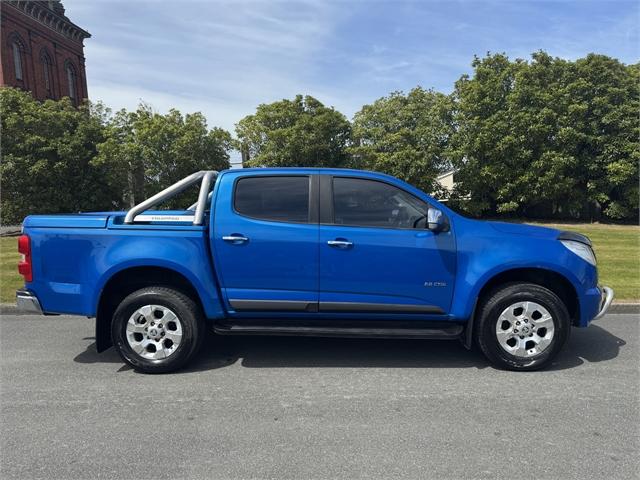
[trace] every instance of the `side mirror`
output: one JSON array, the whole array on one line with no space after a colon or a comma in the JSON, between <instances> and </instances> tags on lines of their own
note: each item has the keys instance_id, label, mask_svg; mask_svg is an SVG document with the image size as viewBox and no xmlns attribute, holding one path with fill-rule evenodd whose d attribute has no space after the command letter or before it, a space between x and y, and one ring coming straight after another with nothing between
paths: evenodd
<instances>
[{"instance_id":1,"label":"side mirror","mask_svg":"<svg viewBox=\"0 0 640 480\"><path fill-rule=\"evenodd\" d=\"M427 214L427 229L436 233L445 230L446 226L445 216L443 214L441 210L434 208L429 208Z\"/></svg>"}]
</instances>

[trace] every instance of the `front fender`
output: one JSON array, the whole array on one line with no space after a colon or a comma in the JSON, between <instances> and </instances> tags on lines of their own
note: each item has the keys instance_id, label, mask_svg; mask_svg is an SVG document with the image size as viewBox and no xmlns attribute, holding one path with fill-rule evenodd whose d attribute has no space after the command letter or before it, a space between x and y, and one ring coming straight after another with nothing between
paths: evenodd
<instances>
[{"instance_id":1,"label":"front fender","mask_svg":"<svg viewBox=\"0 0 640 480\"><path fill-rule=\"evenodd\" d=\"M581 314L580 323L584 323L585 312L591 310L588 299L590 292L597 286L597 272L595 268L575 255L554 239L545 239L523 236L517 237L488 235L484 237L477 237L465 239L459 237L458 264L458 272L451 315L456 319L465 320L470 318L481 291L490 281L498 275L511 270L527 268L546 270L560 275L569 281L577 293Z\"/></svg>"}]
</instances>

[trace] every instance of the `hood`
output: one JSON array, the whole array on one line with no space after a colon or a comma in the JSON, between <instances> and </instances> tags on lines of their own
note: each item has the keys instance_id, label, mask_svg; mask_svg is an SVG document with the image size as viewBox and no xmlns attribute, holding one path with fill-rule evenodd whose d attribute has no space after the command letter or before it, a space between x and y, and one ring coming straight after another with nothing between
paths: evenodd
<instances>
[{"instance_id":1,"label":"hood","mask_svg":"<svg viewBox=\"0 0 640 480\"><path fill-rule=\"evenodd\" d=\"M491 227L501 233L513 235L522 235L543 238L557 238L560 233L560 231L556 229L545 227L522 224L490 221L492 222L487 222Z\"/></svg>"}]
</instances>

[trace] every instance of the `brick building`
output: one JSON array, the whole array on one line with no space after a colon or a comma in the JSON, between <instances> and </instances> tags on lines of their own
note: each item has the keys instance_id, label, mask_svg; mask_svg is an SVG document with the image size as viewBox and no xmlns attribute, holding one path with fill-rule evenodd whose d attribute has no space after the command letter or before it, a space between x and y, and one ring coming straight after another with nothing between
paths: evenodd
<instances>
[{"instance_id":1,"label":"brick building","mask_svg":"<svg viewBox=\"0 0 640 480\"><path fill-rule=\"evenodd\" d=\"M15 87L31 91L35 98L42 100L47 99L58 99L67 96L76 104L88 97L83 42L90 34L70 21L65 14L65 10L60 0L0 0L0 85Z\"/></svg>"}]
</instances>

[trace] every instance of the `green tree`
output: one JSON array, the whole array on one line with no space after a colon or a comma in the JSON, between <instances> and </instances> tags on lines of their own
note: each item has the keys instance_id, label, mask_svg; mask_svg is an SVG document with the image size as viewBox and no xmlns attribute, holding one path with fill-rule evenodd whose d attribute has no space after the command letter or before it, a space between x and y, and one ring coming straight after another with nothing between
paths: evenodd
<instances>
[{"instance_id":1,"label":"green tree","mask_svg":"<svg viewBox=\"0 0 640 480\"><path fill-rule=\"evenodd\" d=\"M0 98L2 142L0 173L2 177L2 192L1 196L2 224L20 223L27 214L88 211L109 209L120 206L117 201L112 201L117 195L110 184L103 181L108 172L102 167L92 164L91 160L96 152L96 144L104 139L104 122L108 113L102 105L84 105L76 109L68 99L41 102L34 100L30 93L7 87L0 89Z\"/></svg>"},{"instance_id":2,"label":"green tree","mask_svg":"<svg viewBox=\"0 0 640 480\"><path fill-rule=\"evenodd\" d=\"M453 133L453 104L450 97L443 94L417 87L405 95L401 92L395 92L363 107L354 117L353 126L353 146L349 149L353 156L352 164L357 167L384 172L402 179L428 192L438 191L436 177L451 167L446 154L449 141Z\"/></svg>"},{"instance_id":3,"label":"green tree","mask_svg":"<svg viewBox=\"0 0 640 480\"><path fill-rule=\"evenodd\" d=\"M638 187L640 156L640 64L626 66L617 60L603 55L590 54L586 58L577 60L574 67L575 73L567 89L574 101L569 112L569 122L581 134L579 142L572 146L576 155L583 160L580 179L580 188L586 190L587 199L609 217L615 219L637 219L640 194Z\"/></svg>"},{"instance_id":4,"label":"green tree","mask_svg":"<svg viewBox=\"0 0 640 480\"><path fill-rule=\"evenodd\" d=\"M512 63L505 55L492 55L482 59L476 57L472 63L474 70L474 77L463 75L456 83L453 95L456 106L455 120L457 129L450 148L451 157L458 170L456 175L457 193L461 196L472 195L472 200L466 207L475 214L487 211L495 212L497 207L503 208L512 201L512 197L500 189L505 187L522 172L511 172L513 168L522 165L518 158L514 158L517 140L508 135L510 127L510 112L508 106L508 99L515 83L516 73L523 67L521 62Z\"/></svg>"},{"instance_id":5,"label":"green tree","mask_svg":"<svg viewBox=\"0 0 640 480\"><path fill-rule=\"evenodd\" d=\"M236 125L237 145L242 154L244 166L302 166L333 167L342 166L347 162L348 156L346 150L350 137L350 123L342 114L332 108L325 107L322 103L310 96L297 95L294 100L284 100L268 104L259 105L255 114L246 116Z\"/></svg>"},{"instance_id":6,"label":"green tree","mask_svg":"<svg viewBox=\"0 0 640 480\"><path fill-rule=\"evenodd\" d=\"M229 133L219 128L209 129L204 116L200 113L182 115L178 110L172 109L165 115L154 112L148 105L141 104L136 111L121 110L114 115L107 125L105 141L97 145L98 153L93 164L108 167L112 173L111 182L120 186L122 201L131 206L174 183L193 172L205 169L212 170L221 170L229 167L229 151L231 147L231 137Z\"/></svg>"},{"instance_id":7,"label":"green tree","mask_svg":"<svg viewBox=\"0 0 640 480\"><path fill-rule=\"evenodd\" d=\"M533 54L531 63L520 60L512 62L504 55L500 54L473 59L473 77L463 76L456 84L455 92L457 132L452 141L451 156L459 171L456 177L460 194L471 194L470 209L476 213L504 213L525 216L558 216L583 217L596 214L602 209L611 218L632 217L638 209L638 66L627 66L606 56L592 54L575 62L554 58L543 52Z\"/></svg>"}]
</instances>

